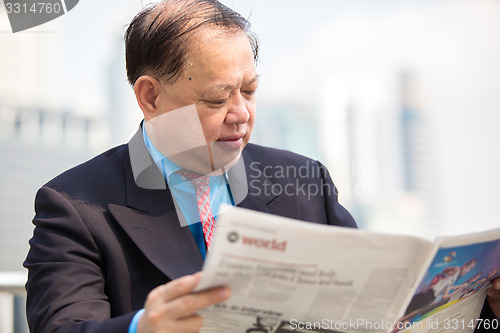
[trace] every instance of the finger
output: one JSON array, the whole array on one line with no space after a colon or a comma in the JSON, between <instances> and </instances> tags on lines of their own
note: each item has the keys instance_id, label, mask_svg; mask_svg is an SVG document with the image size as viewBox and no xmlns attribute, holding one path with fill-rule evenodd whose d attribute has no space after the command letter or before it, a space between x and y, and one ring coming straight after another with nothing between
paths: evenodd
<instances>
[{"instance_id":1,"label":"finger","mask_svg":"<svg viewBox=\"0 0 500 333\"><path fill-rule=\"evenodd\" d=\"M488 289L487 294L489 298L493 301L497 302L500 301L500 279L496 279L492 281L492 284L490 288Z\"/></svg>"},{"instance_id":2,"label":"finger","mask_svg":"<svg viewBox=\"0 0 500 333\"><path fill-rule=\"evenodd\" d=\"M500 301L500 290L496 289L495 289L492 287L490 287L487 292L488 297L489 297L496 301Z\"/></svg>"},{"instance_id":3,"label":"finger","mask_svg":"<svg viewBox=\"0 0 500 333\"><path fill-rule=\"evenodd\" d=\"M146 303L146 307L152 307L156 308L161 307L164 303L192 292L198 283L201 277L201 271L192 275L185 276L169 282L152 290L148 296Z\"/></svg>"},{"instance_id":4,"label":"finger","mask_svg":"<svg viewBox=\"0 0 500 333\"><path fill-rule=\"evenodd\" d=\"M183 296L171 301L171 302L164 304L162 311L170 318L177 319L191 316L193 314L199 310L217 303L226 300L231 296L231 290L227 287L217 287L204 291Z\"/></svg>"},{"instance_id":5,"label":"finger","mask_svg":"<svg viewBox=\"0 0 500 333\"><path fill-rule=\"evenodd\" d=\"M166 288L163 291L164 301L169 301L182 296L188 294L192 292L199 282L201 278L201 271L192 275L185 276L177 279L170 282L165 285Z\"/></svg>"},{"instance_id":6,"label":"finger","mask_svg":"<svg viewBox=\"0 0 500 333\"><path fill-rule=\"evenodd\" d=\"M498 278L492 281L492 285L493 289L498 290L500 291L500 278Z\"/></svg>"},{"instance_id":7,"label":"finger","mask_svg":"<svg viewBox=\"0 0 500 333\"><path fill-rule=\"evenodd\" d=\"M497 280L492 281L492 286L487 290L488 297L487 299L491 309L496 317L500 319L500 279L495 279Z\"/></svg>"},{"instance_id":8,"label":"finger","mask_svg":"<svg viewBox=\"0 0 500 333\"><path fill-rule=\"evenodd\" d=\"M171 322L165 321L168 326L162 326L168 332L198 332L202 329L203 325L203 318L197 314L190 315L192 316L179 319L175 321L169 321Z\"/></svg>"},{"instance_id":9,"label":"finger","mask_svg":"<svg viewBox=\"0 0 500 333\"><path fill-rule=\"evenodd\" d=\"M173 320L165 318L161 318L155 321L153 325L156 329L153 329L153 331L159 331L167 333L190 332L198 332L202 329L203 325L203 318L197 314L193 314L193 315L183 318L177 320Z\"/></svg>"},{"instance_id":10,"label":"finger","mask_svg":"<svg viewBox=\"0 0 500 333\"><path fill-rule=\"evenodd\" d=\"M193 333L198 332L202 329L203 325L203 319L200 315L196 314L183 318L176 320L174 320L161 316L150 315L146 312L141 318L139 322L138 332L154 332L173 333L177 333L181 332L186 333L192 332Z\"/></svg>"}]
</instances>

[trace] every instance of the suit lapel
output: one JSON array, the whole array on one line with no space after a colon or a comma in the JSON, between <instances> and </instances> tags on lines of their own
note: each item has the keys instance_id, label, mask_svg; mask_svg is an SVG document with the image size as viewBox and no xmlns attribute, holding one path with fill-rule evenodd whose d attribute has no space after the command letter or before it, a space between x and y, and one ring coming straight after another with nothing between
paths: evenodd
<instances>
[{"instance_id":1,"label":"suit lapel","mask_svg":"<svg viewBox=\"0 0 500 333\"><path fill-rule=\"evenodd\" d=\"M263 212L270 212L268 205L278 197L272 193L274 192L264 189L272 189L273 183L265 177L260 167L259 163L255 163L243 150L242 157L240 160L244 166L242 170L240 162L236 165L239 169L232 168L229 172L229 177L230 183L240 187L241 188L235 192L238 192L241 199L236 202L237 206ZM239 179L245 179L245 185L241 185ZM231 189L234 194L233 185L232 184ZM246 193L242 198L241 193Z\"/></svg>"},{"instance_id":2,"label":"suit lapel","mask_svg":"<svg viewBox=\"0 0 500 333\"><path fill-rule=\"evenodd\" d=\"M173 201L169 190L147 189L137 186L132 168L130 159L125 157L124 164L125 179L127 192L127 207L111 204L108 207L111 213L123 229L143 253L158 269L171 279L194 273L202 269L203 260L189 227L181 227ZM136 135L130 142L134 141L134 149L147 150L142 140L142 135ZM143 165L143 170L150 170L146 172L157 172L161 176L151 159L152 165ZM158 176L147 176L147 180L156 178L155 182L159 181ZM148 182L149 186L157 184L156 188L162 187L158 184ZM166 188L164 180L162 185Z\"/></svg>"},{"instance_id":3,"label":"suit lapel","mask_svg":"<svg viewBox=\"0 0 500 333\"><path fill-rule=\"evenodd\" d=\"M146 213L133 208L110 204L109 209L112 214L124 230L143 253L157 268L172 280L185 275L192 274L200 270L203 265L203 260L189 228L180 226L175 209L166 209L155 214ZM163 201L164 196L158 196L158 202ZM154 204L154 208L160 205Z\"/></svg>"},{"instance_id":4,"label":"suit lapel","mask_svg":"<svg viewBox=\"0 0 500 333\"><path fill-rule=\"evenodd\" d=\"M267 166L258 161L253 161L247 153L243 149L243 156L248 187L248 195L236 206L249 209L273 214L291 218L300 219L300 207L298 203L297 195L287 195L282 184L274 184L271 180L266 177L262 167Z\"/></svg>"}]
</instances>

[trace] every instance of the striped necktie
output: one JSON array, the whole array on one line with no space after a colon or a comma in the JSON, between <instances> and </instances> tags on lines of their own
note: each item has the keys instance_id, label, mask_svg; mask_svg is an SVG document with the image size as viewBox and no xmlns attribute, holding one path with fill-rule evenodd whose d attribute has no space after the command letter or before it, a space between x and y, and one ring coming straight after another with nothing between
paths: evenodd
<instances>
[{"instance_id":1,"label":"striped necktie","mask_svg":"<svg viewBox=\"0 0 500 333\"><path fill-rule=\"evenodd\" d=\"M197 205L200 218L200 221L202 225L203 233L207 249L209 249L211 241L213 236L215 224L215 220L210 206L210 192L209 181L210 177L191 172L184 170L180 170L176 172L181 175L183 179L188 180L194 185L196 192Z\"/></svg>"}]
</instances>

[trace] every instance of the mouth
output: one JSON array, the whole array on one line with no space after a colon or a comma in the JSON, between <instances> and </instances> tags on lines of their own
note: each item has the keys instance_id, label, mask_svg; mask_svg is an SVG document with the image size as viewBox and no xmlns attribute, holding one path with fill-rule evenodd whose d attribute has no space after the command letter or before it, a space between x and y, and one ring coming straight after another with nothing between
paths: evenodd
<instances>
[{"instance_id":1,"label":"mouth","mask_svg":"<svg viewBox=\"0 0 500 333\"><path fill-rule=\"evenodd\" d=\"M235 135L237 136L232 136L221 138L216 141L217 145L220 146L230 149L234 149L241 148L243 144L243 139L244 135Z\"/></svg>"}]
</instances>

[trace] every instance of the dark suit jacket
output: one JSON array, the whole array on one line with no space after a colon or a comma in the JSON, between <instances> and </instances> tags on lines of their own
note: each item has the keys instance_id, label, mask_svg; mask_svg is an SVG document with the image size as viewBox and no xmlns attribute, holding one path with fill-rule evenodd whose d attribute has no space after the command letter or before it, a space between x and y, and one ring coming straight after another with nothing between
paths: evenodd
<instances>
[{"instance_id":1,"label":"dark suit jacket","mask_svg":"<svg viewBox=\"0 0 500 333\"><path fill-rule=\"evenodd\" d=\"M27 314L31 332L126 332L135 312L143 307L147 295L155 287L182 276L202 270L203 260L189 228L180 225L169 189L143 189L136 184L129 155L129 149L146 149L136 135L129 145L120 146L64 173L48 183L38 191L35 202L34 234L30 242L31 248L25 262L29 275L27 286ZM289 152L248 144L242 155L246 172L249 193L237 206L316 223L356 227L354 220L338 202L336 190L326 170L320 163ZM140 170L155 171L147 165Z\"/></svg>"}]
</instances>

